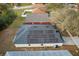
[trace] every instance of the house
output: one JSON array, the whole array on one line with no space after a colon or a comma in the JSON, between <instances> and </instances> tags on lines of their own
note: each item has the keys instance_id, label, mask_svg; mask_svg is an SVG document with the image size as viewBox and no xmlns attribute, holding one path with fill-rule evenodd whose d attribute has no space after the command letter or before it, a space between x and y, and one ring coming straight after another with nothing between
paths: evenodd
<instances>
[{"instance_id":1,"label":"house","mask_svg":"<svg viewBox=\"0 0 79 59\"><path fill-rule=\"evenodd\" d=\"M6 56L72 56L72 54L67 50L52 50L54 51L50 50L46 51L47 50L44 50L40 51L7 51L5 55Z\"/></svg>"},{"instance_id":2,"label":"house","mask_svg":"<svg viewBox=\"0 0 79 59\"><path fill-rule=\"evenodd\" d=\"M23 25L22 26L18 31L15 36L13 40L15 46L18 47L40 47L51 46L55 47L62 46L64 41L61 36L60 32L58 30L55 25L51 25L49 21L49 17L47 13L37 13L35 12L31 14L28 14ZM43 8L41 6L38 8ZM39 7L34 7L37 8Z\"/></svg>"},{"instance_id":3,"label":"house","mask_svg":"<svg viewBox=\"0 0 79 59\"><path fill-rule=\"evenodd\" d=\"M49 24L25 24L27 25L24 24L17 33L16 36L15 36L13 41L16 47L38 47L51 46L55 47L56 46L62 46L64 41L63 40L59 32L53 25Z\"/></svg>"}]
</instances>

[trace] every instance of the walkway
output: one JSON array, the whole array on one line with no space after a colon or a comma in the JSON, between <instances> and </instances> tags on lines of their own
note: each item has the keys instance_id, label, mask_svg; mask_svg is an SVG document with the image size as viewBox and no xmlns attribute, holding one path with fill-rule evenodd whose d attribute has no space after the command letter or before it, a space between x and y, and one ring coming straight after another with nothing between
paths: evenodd
<instances>
[{"instance_id":1,"label":"walkway","mask_svg":"<svg viewBox=\"0 0 79 59\"><path fill-rule=\"evenodd\" d=\"M75 45L75 44L71 38L69 37L63 37L64 41L64 45Z\"/></svg>"}]
</instances>

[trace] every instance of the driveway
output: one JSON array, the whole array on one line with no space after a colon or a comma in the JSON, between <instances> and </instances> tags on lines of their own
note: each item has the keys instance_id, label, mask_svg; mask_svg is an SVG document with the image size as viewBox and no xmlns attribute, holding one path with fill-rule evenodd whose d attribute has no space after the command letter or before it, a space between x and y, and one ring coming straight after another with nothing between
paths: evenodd
<instances>
[{"instance_id":1,"label":"driveway","mask_svg":"<svg viewBox=\"0 0 79 59\"><path fill-rule=\"evenodd\" d=\"M75 45L75 44L71 38L69 37L64 37L63 36L64 42L65 40L64 45Z\"/></svg>"}]
</instances>

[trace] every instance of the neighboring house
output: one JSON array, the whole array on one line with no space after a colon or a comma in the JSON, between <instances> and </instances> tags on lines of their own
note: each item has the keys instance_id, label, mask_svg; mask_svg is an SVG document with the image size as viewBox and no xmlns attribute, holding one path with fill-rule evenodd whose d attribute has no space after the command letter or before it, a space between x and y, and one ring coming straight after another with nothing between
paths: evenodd
<instances>
[{"instance_id":1,"label":"neighboring house","mask_svg":"<svg viewBox=\"0 0 79 59\"><path fill-rule=\"evenodd\" d=\"M41 51L6 51L8 52L4 55L7 56L72 56L72 54L67 50L51 50L45 51L47 50L43 50Z\"/></svg>"}]
</instances>

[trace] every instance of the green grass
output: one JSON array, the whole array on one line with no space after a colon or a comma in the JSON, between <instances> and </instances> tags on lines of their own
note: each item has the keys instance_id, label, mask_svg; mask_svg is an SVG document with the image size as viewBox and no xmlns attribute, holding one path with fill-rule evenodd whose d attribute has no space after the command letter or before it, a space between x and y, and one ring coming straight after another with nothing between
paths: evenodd
<instances>
[{"instance_id":1,"label":"green grass","mask_svg":"<svg viewBox=\"0 0 79 59\"><path fill-rule=\"evenodd\" d=\"M28 8L23 8L25 9L14 10L18 17L21 17L22 13L25 12L23 11L27 9ZM31 12L26 12L29 14L31 14Z\"/></svg>"},{"instance_id":2,"label":"green grass","mask_svg":"<svg viewBox=\"0 0 79 59\"><path fill-rule=\"evenodd\" d=\"M25 9L21 9L17 10L14 10L18 17L21 17L22 14Z\"/></svg>"},{"instance_id":3,"label":"green grass","mask_svg":"<svg viewBox=\"0 0 79 59\"><path fill-rule=\"evenodd\" d=\"M19 10L14 10L17 15L17 17L14 22L10 25L10 28L16 29L22 25L24 21L24 19L25 18L21 17L22 12L26 9L21 9Z\"/></svg>"},{"instance_id":4,"label":"green grass","mask_svg":"<svg viewBox=\"0 0 79 59\"><path fill-rule=\"evenodd\" d=\"M24 18L17 18L10 26L10 28L16 29L20 27L23 23L24 22Z\"/></svg>"},{"instance_id":5,"label":"green grass","mask_svg":"<svg viewBox=\"0 0 79 59\"><path fill-rule=\"evenodd\" d=\"M10 25L10 28L16 28L16 29L22 25L24 21L24 18L22 17L21 16L24 11L24 10L28 9L26 8L22 9L18 9L13 11L16 13L17 17L15 21ZM22 3L21 6L27 6L32 4L30 3L26 4L28 3ZM30 14L32 13L27 12Z\"/></svg>"}]
</instances>

